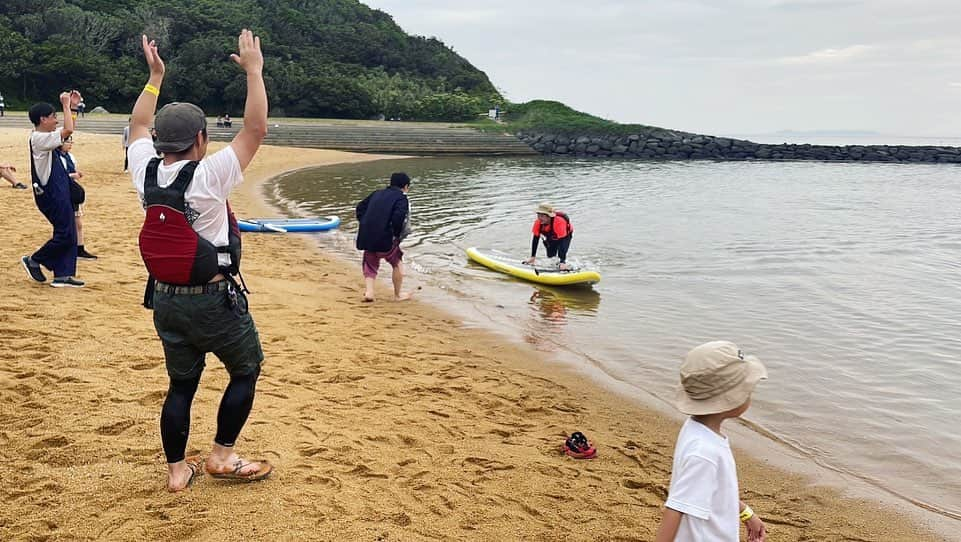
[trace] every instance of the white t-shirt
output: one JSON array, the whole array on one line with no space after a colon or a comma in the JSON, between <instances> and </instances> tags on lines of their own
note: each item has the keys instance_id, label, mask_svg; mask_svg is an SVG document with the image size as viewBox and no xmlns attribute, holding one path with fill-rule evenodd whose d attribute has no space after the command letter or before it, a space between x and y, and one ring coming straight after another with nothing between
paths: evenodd
<instances>
[{"instance_id":1,"label":"white t-shirt","mask_svg":"<svg viewBox=\"0 0 961 542\"><path fill-rule=\"evenodd\" d=\"M228 216L226 210L226 200L231 190L244 180L238 159L232 148L229 146L200 161L194 173L193 179L186 190L187 218L196 232L203 238L218 246L226 246L228 242ZM156 155L151 138L145 137L132 142L128 149L129 163L134 186L143 204L145 176L147 165ZM183 160L166 166L161 160L158 170L158 185L163 188L173 183L181 169L189 161ZM218 258L221 265L229 265L230 259L228 254L220 253Z\"/></svg>"},{"instance_id":2,"label":"white t-shirt","mask_svg":"<svg viewBox=\"0 0 961 542\"><path fill-rule=\"evenodd\" d=\"M58 128L52 132L44 132L32 131L30 137L30 141L32 145L33 159L35 164L37 175L40 181L41 186L47 186L51 172L53 156L52 151L61 146L63 141L61 133L63 128Z\"/></svg>"},{"instance_id":3,"label":"white t-shirt","mask_svg":"<svg viewBox=\"0 0 961 542\"><path fill-rule=\"evenodd\" d=\"M666 507L684 514L674 542L738 542L740 534L739 508L739 494L735 461L727 439L700 423L689 418L682 427L675 448L670 488Z\"/></svg>"}]
</instances>

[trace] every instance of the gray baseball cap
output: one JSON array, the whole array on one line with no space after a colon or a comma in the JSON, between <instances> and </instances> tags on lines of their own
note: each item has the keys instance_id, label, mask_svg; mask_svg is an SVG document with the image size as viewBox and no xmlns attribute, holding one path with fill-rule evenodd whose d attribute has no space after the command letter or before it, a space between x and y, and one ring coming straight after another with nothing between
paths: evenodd
<instances>
[{"instance_id":1,"label":"gray baseball cap","mask_svg":"<svg viewBox=\"0 0 961 542\"><path fill-rule=\"evenodd\" d=\"M194 142L197 134L206 128L206 120L203 110L194 104L182 102L173 102L162 107L157 113L154 122L158 138L154 144L155 149L160 152L179 152L188 149Z\"/></svg>"}]
</instances>

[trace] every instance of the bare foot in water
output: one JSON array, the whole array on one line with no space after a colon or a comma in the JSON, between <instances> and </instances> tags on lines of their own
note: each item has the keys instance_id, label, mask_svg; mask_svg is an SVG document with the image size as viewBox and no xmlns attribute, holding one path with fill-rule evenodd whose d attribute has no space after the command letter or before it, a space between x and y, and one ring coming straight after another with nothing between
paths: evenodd
<instances>
[{"instance_id":1,"label":"bare foot in water","mask_svg":"<svg viewBox=\"0 0 961 542\"><path fill-rule=\"evenodd\" d=\"M369 303L374 301L374 294L373 292L368 290L364 294L363 301Z\"/></svg>"},{"instance_id":2,"label":"bare foot in water","mask_svg":"<svg viewBox=\"0 0 961 542\"><path fill-rule=\"evenodd\" d=\"M413 295L412 293L408 292L403 292L395 296L395 300L398 301L404 301L412 299Z\"/></svg>"},{"instance_id":3,"label":"bare foot in water","mask_svg":"<svg viewBox=\"0 0 961 542\"><path fill-rule=\"evenodd\" d=\"M201 465L202 462L200 456L191 456L180 462L168 464L168 492L178 492L183 491L190 487L197 477L202 474Z\"/></svg>"}]
</instances>

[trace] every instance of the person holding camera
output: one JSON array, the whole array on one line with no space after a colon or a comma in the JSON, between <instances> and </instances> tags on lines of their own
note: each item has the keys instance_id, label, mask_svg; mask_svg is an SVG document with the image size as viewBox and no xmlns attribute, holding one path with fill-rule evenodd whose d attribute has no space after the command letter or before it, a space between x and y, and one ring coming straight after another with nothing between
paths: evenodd
<instances>
[{"instance_id":1,"label":"person holding camera","mask_svg":"<svg viewBox=\"0 0 961 542\"><path fill-rule=\"evenodd\" d=\"M31 255L22 257L21 262L29 277L36 282L46 282L41 265L54 272L53 287L83 287L85 282L75 279L77 256L77 240L74 213L70 197L70 178L67 170L57 157L56 152L75 129L75 120L70 112L82 101L80 91L74 91L60 93L60 101L63 114L63 127L58 127L57 112L50 103L38 103L31 107L28 114L34 128L29 140L32 184L37 207L53 227L53 237Z\"/></svg>"},{"instance_id":2,"label":"person holding camera","mask_svg":"<svg viewBox=\"0 0 961 542\"><path fill-rule=\"evenodd\" d=\"M69 136L58 150L57 154L68 173L70 180L70 200L74 211L77 237L77 259L94 260L99 258L86 250L84 242L83 219L84 213L85 191L79 181L83 177L83 173L78 169L77 161L71 152L74 144L73 136Z\"/></svg>"}]
</instances>

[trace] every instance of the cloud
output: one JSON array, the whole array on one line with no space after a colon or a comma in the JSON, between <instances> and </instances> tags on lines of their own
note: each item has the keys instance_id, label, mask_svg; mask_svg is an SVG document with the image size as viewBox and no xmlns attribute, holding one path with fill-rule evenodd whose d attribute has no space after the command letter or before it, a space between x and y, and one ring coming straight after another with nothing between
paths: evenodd
<instances>
[{"instance_id":1,"label":"cloud","mask_svg":"<svg viewBox=\"0 0 961 542\"><path fill-rule=\"evenodd\" d=\"M954 88L961 88L961 82L952 82L947 84L949 85L947 86Z\"/></svg>"},{"instance_id":2,"label":"cloud","mask_svg":"<svg viewBox=\"0 0 961 542\"><path fill-rule=\"evenodd\" d=\"M494 9L476 9L472 10L458 9L434 9L423 12L423 17L432 23L450 24L471 24L491 22L496 20L502 13Z\"/></svg>"},{"instance_id":3,"label":"cloud","mask_svg":"<svg viewBox=\"0 0 961 542\"><path fill-rule=\"evenodd\" d=\"M775 9L790 10L832 10L860 5L862 2L859 0L779 0L774 2L773 6Z\"/></svg>"},{"instance_id":4,"label":"cloud","mask_svg":"<svg viewBox=\"0 0 961 542\"><path fill-rule=\"evenodd\" d=\"M875 46L859 44L837 49L833 48L820 49L804 55L798 56L781 57L776 62L780 64L792 64L790 65L807 64L844 63L864 57L877 49Z\"/></svg>"}]
</instances>

